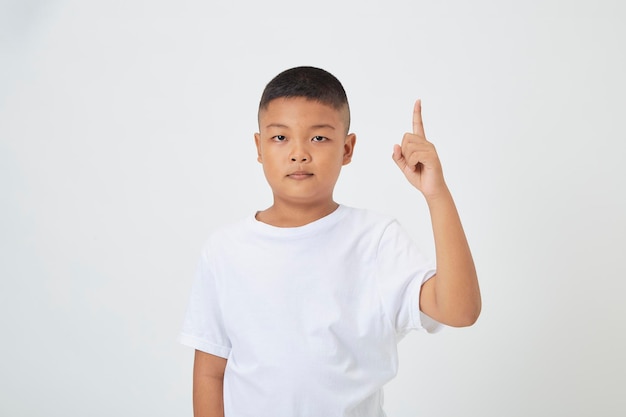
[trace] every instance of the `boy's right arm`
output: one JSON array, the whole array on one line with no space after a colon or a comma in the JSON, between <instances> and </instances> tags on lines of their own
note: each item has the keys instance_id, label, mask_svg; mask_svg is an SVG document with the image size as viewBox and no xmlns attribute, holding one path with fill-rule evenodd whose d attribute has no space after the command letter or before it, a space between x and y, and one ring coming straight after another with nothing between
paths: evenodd
<instances>
[{"instance_id":1,"label":"boy's right arm","mask_svg":"<svg viewBox=\"0 0 626 417\"><path fill-rule=\"evenodd\" d=\"M223 382L225 369L227 360L223 358L200 351L196 349L195 353L193 373L193 399L194 417L224 417L223 391Z\"/></svg>"}]
</instances>

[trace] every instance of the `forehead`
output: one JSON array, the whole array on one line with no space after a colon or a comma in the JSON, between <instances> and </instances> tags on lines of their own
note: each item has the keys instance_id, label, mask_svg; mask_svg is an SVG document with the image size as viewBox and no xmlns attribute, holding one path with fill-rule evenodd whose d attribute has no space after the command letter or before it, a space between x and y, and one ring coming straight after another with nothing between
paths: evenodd
<instances>
[{"instance_id":1,"label":"forehead","mask_svg":"<svg viewBox=\"0 0 626 417\"><path fill-rule=\"evenodd\" d=\"M325 124L329 124L339 129L344 129L348 110L347 107L343 109L337 109L332 106L313 100L302 97L295 97L291 98L278 98L269 102L267 107L259 110L259 123L261 130L270 124L278 124L290 127L300 126Z\"/></svg>"}]
</instances>

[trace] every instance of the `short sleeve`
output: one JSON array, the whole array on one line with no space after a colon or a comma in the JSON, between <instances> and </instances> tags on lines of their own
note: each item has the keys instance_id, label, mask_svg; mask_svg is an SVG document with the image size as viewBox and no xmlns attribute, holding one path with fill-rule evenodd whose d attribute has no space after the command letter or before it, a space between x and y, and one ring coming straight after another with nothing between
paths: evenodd
<instances>
[{"instance_id":1,"label":"short sleeve","mask_svg":"<svg viewBox=\"0 0 626 417\"><path fill-rule=\"evenodd\" d=\"M442 325L420 311L419 306L420 293L422 284L435 275L436 271L435 265L420 251L415 243L401 227L397 221L393 221L386 227L380 240L377 255L377 279L383 308L394 326L398 339L402 338L409 330L424 330L430 333L434 333L441 329Z\"/></svg>"},{"instance_id":2,"label":"short sleeve","mask_svg":"<svg viewBox=\"0 0 626 417\"><path fill-rule=\"evenodd\" d=\"M182 344L204 352L225 358L229 357L231 346L230 341L226 333L218 295L218 291L215 278L205 254L203 254L198 264L186 314L179 340Z\"/></svg>"}]
</instances>

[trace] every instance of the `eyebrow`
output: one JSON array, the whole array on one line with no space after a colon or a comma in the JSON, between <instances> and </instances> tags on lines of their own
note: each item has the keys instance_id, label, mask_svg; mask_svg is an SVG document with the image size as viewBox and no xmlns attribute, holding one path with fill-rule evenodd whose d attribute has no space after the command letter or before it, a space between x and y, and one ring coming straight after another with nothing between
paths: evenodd
<instances>
[{"instance_id":1,"label":"eyebrow","mask_svg":"<svg viewBox=\"0 0 626 417\"><path fill-rule=\"evenodd\" d=\"M329 124L317 124L319 125L314 125L309 128L314 129L322 129L326 128L327 129L335 130L337 129L333 126ZM285 125L278 123L271 123L266 126L266 128L281 128L288 129L289 127Z\"/></svg>"},{"instance_id":2,"label":"eyebrow","mask_svg":"<svg viewBox=\"0 0 626 417\"><path fill-rule=\"evenodd\" d=\"M325 128L335 130L335 127L329 124L322 124L318 125L314 125L310 127L312 128L317 129L323 129Z\"/></svg>"}]
</instances>

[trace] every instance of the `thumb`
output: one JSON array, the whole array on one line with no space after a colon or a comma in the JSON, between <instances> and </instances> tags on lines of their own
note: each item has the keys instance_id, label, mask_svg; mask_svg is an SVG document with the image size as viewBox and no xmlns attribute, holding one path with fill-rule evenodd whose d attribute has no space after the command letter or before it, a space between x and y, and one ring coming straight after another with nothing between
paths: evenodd
<instances>
[{"instance_id":1,"label":"thumb","mask_svg":"<svg viewBox=\"0 0 626 417\"><path fill-rule=\"evenodd\" d=\"M403 154L402 153L402 149L400 145L396 144L395 143L393 150L392 158L399 168L404 172L407 166L407 163L405 158Z\"/></svg>"},{"instance_id":2,"label":"thumb","mask_svg":"<svg viewBox=\"0 0 626 417\"><path fill-rule=\"evenodd\" d=\"M393 159L400 168L407 164L404 160L404 156L402 154L401 146L397 144L395 144L393 148L393 152L392 157Z\"/></svg>"},{"instance_id":3,"label":"thumb","mask_svg":"<svg viewBox=\"0 0 626 417\"><path fill-rule=\"evenodd\" d=\"M401 146L396 144L394 147L392 157L397 166L399 167L402 172L408 175L408 173L414 171L416 167L408 166L406 159L402 153L402 149Z\"/></svg>"}]
</instances>

